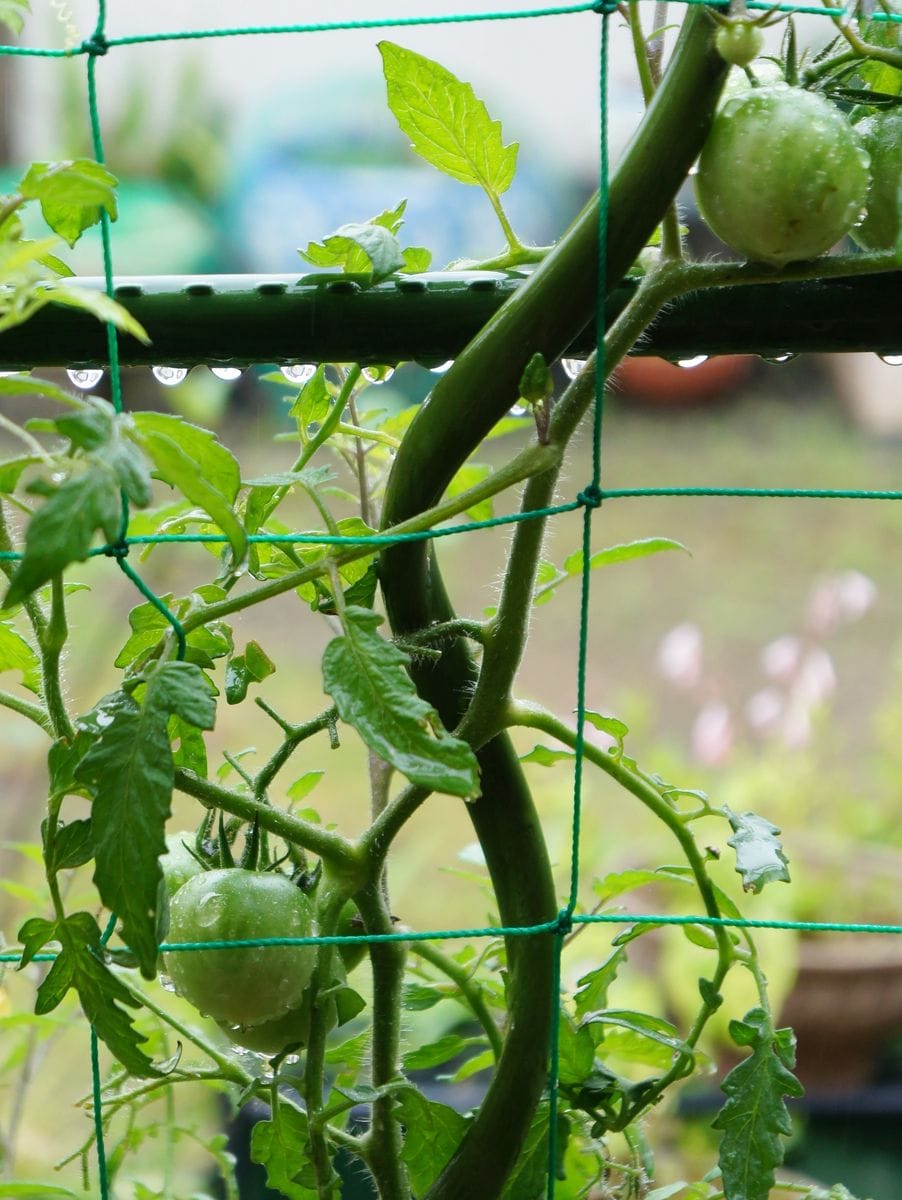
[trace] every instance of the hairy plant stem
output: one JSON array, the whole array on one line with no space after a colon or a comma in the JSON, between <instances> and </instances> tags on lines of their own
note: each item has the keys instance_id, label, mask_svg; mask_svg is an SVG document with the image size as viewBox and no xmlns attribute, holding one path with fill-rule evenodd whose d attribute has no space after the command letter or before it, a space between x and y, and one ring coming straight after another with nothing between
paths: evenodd
<instances>
[{"instance_id":1,"label":"hairy plant stem","mask_svg":"<svg viewBox=\"0 0 902 1200\"><path fill-rule=\"evenodd\" d=\"M458 989L463 1000L484 1031L496 1060L500 1057L503 1047L502 1035L491 1013L480 988L474 984L468 969L440 951L436 946L424 941L418 941L411 944L411 951L431 964L450 979Z\"/></svg>"},{"instance_id":2,"label":"hairy plant stem","mask_svg":"<svg viewBox=\"0 0 902 1200\"><path fill-rule=\"evenodd\" d=\"M75 734L63 699L60 672L61 657L68 635L65 607L65 598L62 576L58 574L51 580L51 603L50 618L40 639L43 696L51 723L56 737L71 740Z\"/></svg>"},{"instance_id":3,"label":"hairy plant stem","mask_svg":"<svg viewBox=\"0 0 902 1200\"><path fill-rule=\"evenodd\" d=\"M371 1051L371 1086L381 1088L401 1080L400 1061L400 1028L402 992L406 951L402 942L385 942L371 944L370 955L373 984L372 1044ZM394 1100L390 1094L378 1097L372 1104L370 1129L364 1139L364 1155L377 1186L381 1200L411 1200L406 1168L401 1157L402 1139L400 1127L393 1113ZM391 914L382 891L380 870L367 887L354 896L368 934L383 934L395 932Z\"/></svg>"},{"instance_id":4,"label":"hairy plant stem","mask_svg":"<svg viewBox=\"0 0 902 1200\"><path fill-rule=\"evenodd\" d=\"M37 704L0 689L0 706L5 707L27 718L36 724L49 736L54 737L54 730L49 717L44 708Z\"/></svg>"},{"instance_id":5,"label":"hairy plant stem","mask_svg":"<svg viewBox=\"0 0 902 1200\"><path fill-rule=\"evenodd\" d=\"M275 777L301 743L318 732L334 728L337 718L337 711L334 706L325 712L305 723L295 726L290 726L282 722L268 705L258 699L258 705L272 717L287 734L286 738L253 780L254 796L259 801L263 801L267 790Z\"/></svg>"},{"instance_id":6,"label":"hairy plant stem","mask_svg":"<svg viewBox=\"0 0 902 1200\"><path fill-rule=\"evenodd\" d=\"M255 799L238 793L202 778L183 768L177 768L175 772L175 788L192 796L208 809L220 809L251 823L256 819L261 827L320 856L326 863L339 871L355 873L361 869L358 860L358 851L350 841L338 834Z\"/></svg>"},{"instance_id":7,"label":"hairy plant stem","mask_svg":"<svg viewBox=\"0 0 902 1200\"><path fill-rule=\"evenodd\" d=\"M304 1097L308 1119L308 1134L310 1154L319 1200L332 1200L338 1180L332 1166L328 1139L325 1132L324 1105L326 1080L325 1073L325 1056L328 1027L328 1002L322 999L332 982L333 960L337 953L334 945L326 944L318 948L316 965L312 981L311 1015L304 1074ZM327 936L335 933L344 897L339 891L335 891L317 913L321 932Z\"/></svg>"}]
</instances>

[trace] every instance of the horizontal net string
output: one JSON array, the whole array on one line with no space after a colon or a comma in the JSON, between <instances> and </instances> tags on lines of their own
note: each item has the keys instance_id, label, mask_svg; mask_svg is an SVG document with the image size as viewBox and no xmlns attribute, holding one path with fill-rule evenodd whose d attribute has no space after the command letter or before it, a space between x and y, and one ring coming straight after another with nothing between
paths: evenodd
<instances>
[{"instance_id":1,"label":"horizontal net string","mask_svg":"<svg viewBox=\"0 0 902 1200\"><path fill-rule=\"evenodd\" d=\"M513 513L476 522L464 523L449 527L395 534L389 533L353 536L299 532L284 534L252 534L247 537L248 544L307 544L314 545L383 546L441 538L494 527L554 516L588 507L597 507L597 501L631 498L692 497L816 499L902 501L902 490L694 486L688 487L670 486L641 488L603 489L591 494L584 493L575 501L542 509ZM127 536L115 547L110 544L90 549L88 557L107 555L119 546L173 544L225 544L230 540L225 534L205 533L184 533L180 534L154 534ZM0 561L16 561L24 557L20 551L0 551Z\"/></svg>"},{"instance_id":2,"label":"horizontal net string","mask_svg":"<svg viewBox=\"0 0 902 1200\"><path fill-rule=\"evenodd\" d=\"M902 924L811 921L721 917L697 914L565 914L553 920L534 925L514 926L488 926L468 928L352 935L312 935L304 937L279 937L186 943L162 943L159 948L163 952L190 952L278 946L331 945L363 945L389 943L409 943L470 938L533 936L557 934L568 925L613 924L672 926L700 925L717 928L780 930L807 933L833 933L902 935ZM0 963L19 963L22 951L6 951L0 954ZM32 961L43 962L56 960L57 953L51 951L34 954Z\"/></svg>"},{"instance_id":3,"label":"horizontal net string","mask_svg":"<svg viewBox=\"0 0 902 1200\"><path fill-rule=\"evenodd\" d=\"M579 3L506 11L491 11L483 13L445 14L377 18L282 25L227 27L128 35L112 38L94 36L69 49L0 45L0 54L29 57L70 58L81 55L103 55L111 48L171 41L201 40L232 37L298 34L453 24L576 15L585 13L610 11L611 5L591 0ZM818 5L797 4L790 2L773 5L764 0L749 0L746 7L752 10L827 17L835 21L843 17L843 11ZM685 5L704 4L713 8L729 8L729 0L678 0ZM902 22L902 13L875 12L868 18L875 21Z\"/></svg>"}]
</instances>

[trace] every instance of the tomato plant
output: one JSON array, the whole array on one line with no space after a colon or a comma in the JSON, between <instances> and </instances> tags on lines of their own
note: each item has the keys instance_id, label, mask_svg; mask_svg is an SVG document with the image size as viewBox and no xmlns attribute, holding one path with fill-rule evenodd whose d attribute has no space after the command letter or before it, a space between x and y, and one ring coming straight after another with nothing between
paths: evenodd
<instances>
[{"instance_id":1,"label":"tomato plant","mask_svg":"<svg viewBox=\"0 0 902 1200\"><path fill-rule=\"evenodd\" d=\"M503 205L519 156L472 88L437 62L386 40L378 44L390 112L407 142L437 170L483 192L505 241L481 271L529 269L515 293L432 385L428 404L395 412L377 400L389 371L359 363L320 364L285 383L287 461L265 474L245 469L217 435L168 412L133 411L38 380L0 378L0 395L40 395L52 412L23 428L4 420L22 451L0 464L0 562L8 581L0 624L0 666L20 673L21 691L0 691L0 703L46 738L49 785L41 836L48 908L21 925L19 966L35 974L35 1030L73 991L109 1057L91 1136L116 1143L105 1161L118 1178L153 1131L175 1156L177 1132L148 1111L163 1093L170 1114L193 1087L268 1104L250 1151L287 1200L338 1200L337 1155L350 1155L383 1200L536 1200L558 1176L565 1193L765 1200L774 1186L789 1120L785 1099L799 1094L791 1031L776 1027L755 939L724 927L739 911L730 882L752 895L789 878L777 827L638 765L624 721L581 705L582 723L608 738L609 750L542 705L516 694L528 630L567 581L597 569L682 549L668 537L569 553L560 567L543 558L543 532L568 450L604 381L594 356L567 386L557 387L551 367L593 320L597 304L631 272L636 293L604 336L604 370L610 374L669 302L701 289L894 270L893 252L793 265L825 251L855 221L867 191L866 156L857 134L827 99L793 87L754 88L717 109L728 68L706 11L690 10L665 69L659 31L644 34L635 4L626 8L649 112L609 184L603 285L598 280L600 200L593 198L553 247L532 246L516 235ZM579 754L672 839L680 864L610 873L560 907L569 883L555 876L531 785L532 771ZM48 246L24 243L18 209L34 200L66 241L116 207L112 178L96 164L38 164L0 208L0 325L26 321L37 305L77 304L143 337L119 306L71 298ZM626 1007L618 975L651 923L639 920L587 964L571 955L572 931L590 908L615 921L624 897L643 887L681 892L700 919L686 934L702 959L688 1020ZM419 935L391 895L399 844L421 815L441 826L455 805L478 840L480 907L489 891L490 924L448 940ZM705 1070L705 1047L729 975L751 983L752 1005L726 1022L742 1062L724 1079L719 1168L699 1181L656 1181L646 1125L682 1081ZM142 590L114 659L120 685L77 711L63 678L69 610L80 602L69 571L102 548ZM403 243L404 200L306 245L302 257L349 295L386 282L416 292L430 252ZM448 520L490 516L494 499L522 487L495 610L460 618L441 576L442 547L428 545ZM130 528L151 539L198 530L214 549L182 594L158 596L128 562ZM712 228L753 263L693 261L685 245L674 199L700 154L699 197ZM303 712L293 685L277 699L271 678L298 646L309 654L313 622L324 630L322 711ZM439 1068L484 1085L475 1109L461 1113L417 1087L417 1072ZM291 773L296 754L325 762L349 740L368 764L359 786L331 785L324 766ZM281 603L293 636L271 658L238 621L249 609L268 617ZM812 65L814 71L891 58L894 49L861 43ZM241 751L224 750L207 736L225 707L240 705ZM471 461L483 443L512 429L529 432L493 469ZM175 795L196 806L198 834L166 839ZM170 897L163 969L197 1015L189 1020L157 980L167 892ZM448 1001L467 1024L437 1026L417 1016ZM519 755L511 733L528 730L553 743ZM366 1002L346 978L362 957L368 970ZM299 806L324 775L322 812ZM597 480L579 495L587 514L600 500ZM256 751L244 739L254 719L263 733ZM215 869L184 852L194 843ZM338 791L351 793L339 820Z\"/></svg>"},{"instance_id":2,"label":"tomato plant","mask_svg":"<svg viewBox=\"0 0 902 1200\"><path fill-rule=\"evenodd\" d=\"M722 241L751 260L778 265L813 258L829 250L863 218L869 183L869 158L857 133L834 107L822 97L778 83L772 87L752 89L727 103L717 116L701 156L695 178L696 195L703 218Z\"/></svg>"}]
</instances>

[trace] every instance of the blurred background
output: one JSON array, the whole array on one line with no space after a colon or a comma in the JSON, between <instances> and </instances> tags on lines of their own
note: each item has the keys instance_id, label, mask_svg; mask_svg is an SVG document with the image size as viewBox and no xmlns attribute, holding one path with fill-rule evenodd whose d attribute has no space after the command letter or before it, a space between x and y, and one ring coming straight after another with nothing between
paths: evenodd
<instances>
[{"instance_id":1,"label":"blurred background","mask_svg":"<svg viewBox=\"0 0 902 1200\"><path fill-rule=\"evenodd\" d=\"M593 576L588 693L591 708L620 716L630 727L628 747L642 765L738 811L751 808L782 826L794 882L748 902L749 915L897 922L902 836L902 555L902 507L887 501L661 498L607 501L595 519L596 548L658 535L677 539L687 550L606 568ZM386 106L376 42L384 36L432 57L471 83L521 152L508 212L522 238L542 244L556 238L596 185L598 169L598 17L587 16L159 43L118 49L97 62L98 90L107 163L120 178L120 218L112 230L116 273L301 272L296 248L408 198L406 237L433 250L435 263L496 252L501 241L484 196L437 175L412 155ZM612 382L605 417L602 478L606 487L715 486L898 489L902 480L902 370L868 354L765 362L755 358L715 359L690 368L648 359L628 361ZM838 1178L879 1200L896 1195L900 1167L892 1131L902 1109L902 949L890 938L811 956L810 939L763 937L772 984L800 1032L809 1099L798 1111L797 1165L828 1184ZM0 192L12 185L28 162L91 154L83 60L0 59ZM165 388L146 370L125 373L126 404L167 407L212 426L251 470L281 469L291 453L271 440L285 429L287 386L264 381L265 365L227 381L198 366L178 386ZM408 924L424 928L485 920L487 904L465 814L450 800L411 823L392 873L393 903ZM19 919L41 901L32 852L42 814L45 746L29 724L8 715L0 731L0 927L12 944ZM124 642L134 593L101 561L76 572L93 590L71 598L79 649L66 680L74 706L88 707L117 682L109 630ZM589 774L582 848L582 903L591 908L595 881L611 870L667 862L673 851L638 811L630 814L606 783ZM236 637L256 637L274 656L291 645L293 665L266 682L270 703L304 715L322 705L318 658L330 630L289 597L260 623L253 613L237 622ZM253 8L227 0L159 1L151 6L111 5L107 36L322 19L321 4L270 0ZM577 587L571 582L537 610L520 688L566 716L575 706ZM495 531L445 540L440 554L458 611L478 617L493 602L508 535ZM365 762L353 748L329 762L312 746L297 771L330 769L309 802L351 833L366 821ZM530 767L562 883L568 874L571 771L566 764ZM609 132L615 161L642 111L628 42L613 20ZM692 947L668 935L655 944L652 973L634 987L657 990L660 1005L675 1013L699 973ZM87 37L96 18L94 3L36 4L21 43L65 48ZM4 1133L21 1132L20 1161L44 1161L40 1116L58 1077L0 1118ZM205 551L166 548L140 566L161 593L195 581ZM248 726L245 711L226 709L212 740L211 767L223 748L266 751L269 729ZM372 393L374 407L400 408L427 395L433 376L410 364ZM547 557L558 564L579 545L578 517L564 517L549 531ZM560 487L567 500L590 478L588 436L582 436ZM845 1051L833 1020L826 1051L818 1039L838 1006L862 1012ZM68 259L80 274L100 272L99 240L89 233ZM398 17L448 10L437 0L398 0L384 9ZM373 4L332 1L328 20L371 18ZM485 462L498 461L531 435L527 424L486 450ZM7 1070L38 1072L16 1040L0 1053ZM689 189L680 201L700 254L718 252L697 228ZM582 967L606 953L601 935L587 933L578 945ZM705 1139L690 1123L674 1141L690 1159ZM85 1118L72 1108L58 1134L76 1144ZM14 1031L15 982L9 980L0 1036ZM807 977L816 981L814 1011L803 993ZM72 1100L87 1085L73 1065ZM511 496L497 500L498 513L515 507Z\"/></svg>"}]
</instances>

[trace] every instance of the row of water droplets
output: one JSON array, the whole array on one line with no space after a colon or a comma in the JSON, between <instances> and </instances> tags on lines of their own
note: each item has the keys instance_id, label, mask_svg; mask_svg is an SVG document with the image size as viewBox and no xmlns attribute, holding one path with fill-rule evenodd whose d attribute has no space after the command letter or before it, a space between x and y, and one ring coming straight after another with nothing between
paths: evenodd
<instances>
[{"instance_id":1,"label":"row of water droplets","mask_svg":"<svg viewBox=\"0 0 902 1200\"><path fill-rule=\"evenodd\" d=\"M82 390L89 391L96 387L104 376L104 370L97 368L69 368L66 373L72 384ZM174 365L152 366L152 374L163 386L172 387L179 385L187 378L190 368ZM279 369L287 381L302 387L315 373L316 365L307 363L281 365ZM389 382L395 369L386 365L363 368L363 376L371 385L380 385ZM210 368L212 374L223 381L230 382L237 380L243 373L239 367L220 366ZM583 359L563 357L560 361L564 374L571 380L577 376L585 364ZM676 360L675 366L686 369L693 369L708 361L709 355L701 354ZM762 357L765 362L783 365L798 356L789 351ZM902 366L902 353L896 354L881 354L877 357L887 365ZM436 375L444 374L452 366L452 359L429 369ZM517 404L511 411L513 415L523 415L528 409ZM0 377L10 376L18 372L0 371Z\"/></svg>"}]
</instances>

